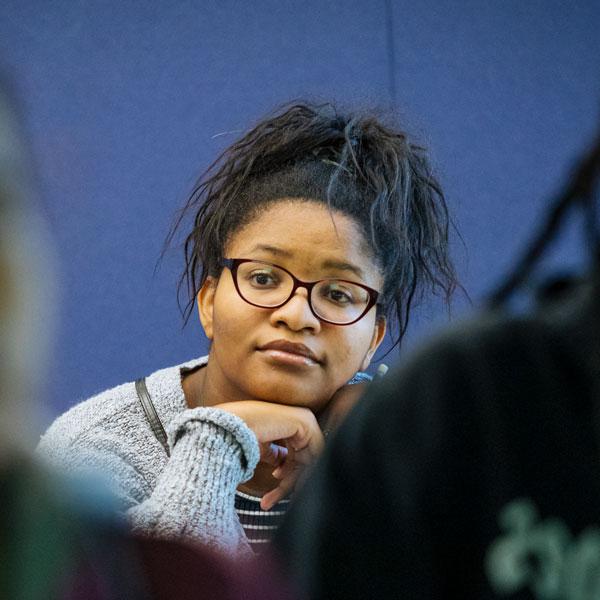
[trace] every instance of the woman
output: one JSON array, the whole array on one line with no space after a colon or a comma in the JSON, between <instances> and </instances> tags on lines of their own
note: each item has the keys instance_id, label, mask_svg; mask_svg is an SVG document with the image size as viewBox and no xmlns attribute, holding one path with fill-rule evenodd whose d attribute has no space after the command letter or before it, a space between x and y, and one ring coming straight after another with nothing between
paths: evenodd
<instances>
[{"instance_id":1,"label":"woman","mask_svg":"<svg viewBox=\"0 0 600 600\"><path fill-rule=\"evenodd\" d=\"M444 199L421 148L410 143L404 135L369 115L341 115L329 105L295 104L262 121L228 149L203 176L186 206L195 223L185 242L186 268L182 279L189 291L188 315L196 304L205 334L211 341L209 356L154 373L146 379L148 393L168 434L167 452L153 435L133 383L126 383L74 407L52 425L41 441L40 451L68 469L91 467L109 471L134 529L151 534L189 537L237 554L249 552L248 537L259 548L282 514L302 466L313 461L323 446L323 436L316 417L325 413L334 421L337 408L347 406L355 388L346 384L369 364L389 325L396 326L396 344L405 332L414 299L428 290L441 291L448 300L457 282L448 255L448 218Z\"/></svg>"}]
</instances>

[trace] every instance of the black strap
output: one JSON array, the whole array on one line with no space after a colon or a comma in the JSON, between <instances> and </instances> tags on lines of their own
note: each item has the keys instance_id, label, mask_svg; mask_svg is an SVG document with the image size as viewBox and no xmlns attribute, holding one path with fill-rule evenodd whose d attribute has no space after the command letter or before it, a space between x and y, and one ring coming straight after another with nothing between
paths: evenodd
<instances>
[{"instance_id":1,"label":"black strap","mask_svg":"<svg viewBox=\"0 0 600 600\"><path fill-rule=\"evenodd\" d=\"M154 406L146 385L145 378L142 378L135 381L135 388L147 420L153 433L159 442L160 442L168 456L170 456L170 452L167 440L167 435Z\"/></svg>"}]
</instances>

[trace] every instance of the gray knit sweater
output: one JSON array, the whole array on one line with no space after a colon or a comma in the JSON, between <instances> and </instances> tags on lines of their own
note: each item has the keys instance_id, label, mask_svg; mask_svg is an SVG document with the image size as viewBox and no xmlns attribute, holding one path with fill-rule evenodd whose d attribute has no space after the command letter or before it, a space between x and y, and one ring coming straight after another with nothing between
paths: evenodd
<instances>
[{"instance_id":1,"label":"gray knit sweater","mask_svg":"<svg viewBox=\"0 0 600 600\"><path fill-rule=\"evenodd\" d=\"M117 386L75 406L56 420L42 437L37 450L55 465L68 471L95 470L108 476L134 529L147 534L192 539L235 555L250 553L250 548L234 509L235 491L238 485L251 477L259 459L259 448L255 435L242 420L226 412L213 408L187 408L181 383L181 370L206 364L207 356L185 364L157 371L145 379L158 414L167 432L171 454L169 458L149 427L137 396L133 382Z\"/></svg>"}]
</instances>

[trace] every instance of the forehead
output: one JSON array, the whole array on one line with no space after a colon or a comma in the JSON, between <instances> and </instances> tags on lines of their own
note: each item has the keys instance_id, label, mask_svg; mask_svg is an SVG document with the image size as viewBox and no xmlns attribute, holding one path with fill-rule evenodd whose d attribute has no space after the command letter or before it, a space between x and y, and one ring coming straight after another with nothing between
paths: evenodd
<instances>
[{"instance_id":1,"label":"forehead","mask_svg":"<svg viewBox=\"0 0 600 600\"><path fill-rule=\"evenodd\" d=\"M375 284L379 282L380 275L369 246L360 228L353 218L337 211L330 211L324 204L308 200L281 200L266 207L250 222L232 236L225 250L228 258L255 258L271 261L296 271L297 276L316 277L323 275L334 263L353 265L362 273L366 281Z\"/></svg>"}]
</instances>

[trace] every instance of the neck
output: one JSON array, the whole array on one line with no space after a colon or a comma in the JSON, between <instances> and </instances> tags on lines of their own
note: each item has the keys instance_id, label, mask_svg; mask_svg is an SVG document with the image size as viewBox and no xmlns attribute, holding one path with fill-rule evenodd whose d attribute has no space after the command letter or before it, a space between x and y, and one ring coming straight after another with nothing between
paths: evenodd
<instances>
[{"instance_id":1,"label":"neck","mask_svg":"<svg viewBox=\"0 0 600 600\"><path fill-rule=\"evenodd\" d=\"M186 404L189 408L202 407L200 406L209 407L242 399L232 391L227 392L229 387L217 371L216 365L215 361L209 360L205 366L185 375L182 381L182 386Z\"/></svg>"}]
</instances>

